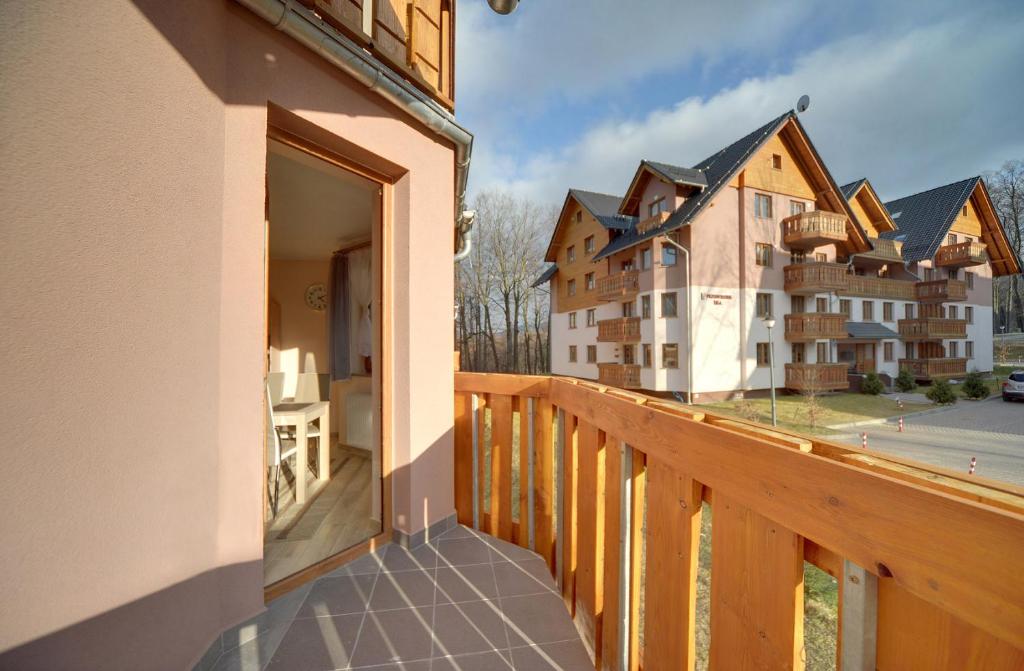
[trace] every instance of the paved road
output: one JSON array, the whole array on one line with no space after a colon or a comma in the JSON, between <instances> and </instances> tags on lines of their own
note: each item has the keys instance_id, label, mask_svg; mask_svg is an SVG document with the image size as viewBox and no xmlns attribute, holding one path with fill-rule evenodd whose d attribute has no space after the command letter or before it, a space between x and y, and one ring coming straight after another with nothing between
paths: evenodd
<instances>
[{"instance_id":1,"label":"paved road","mask_svg":"<svg viewBox=\"0 0 1024 671\"><path fill-rule=\"evenodd\" d=\"M967 471L972 455L977 458L976 473L984 477L1003 480L1024 486L1024 402L1006 403L997 398L981 402L960 402L950 410L916 417L909 415L906 420L904 433L899 433L895 425L885 424L867 426L839 437L842 441L860 445L860 431L868 432L868 448L890 453L953 469Z\"/></svg>"}]
</instances>

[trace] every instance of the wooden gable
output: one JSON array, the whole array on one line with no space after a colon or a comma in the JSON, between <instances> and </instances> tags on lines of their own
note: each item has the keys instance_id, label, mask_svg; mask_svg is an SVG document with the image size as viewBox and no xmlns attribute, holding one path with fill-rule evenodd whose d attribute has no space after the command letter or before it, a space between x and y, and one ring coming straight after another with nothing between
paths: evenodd
<instances>
[{"instance_id":1,"label":"wooden gable","mask_svg":"<svg viewBox=\"0 0 1024 671\"><path fill-rule=\"evenodd\" d=\"M656 179L674 187L675 183L665 178L665 176L653 170L646 163L641 163L636 172L626 192L619 209L619 214L640 217L640 209L642 198L651 179Z\"/></svg>"},{"instance_id":2,"label":"wooden gable","mask_svg":"<svg viewBox=\"0 0 1024 671\"><path fill-rule=\"evenodd\" d=\"M949 230L970 235L979 235L981 241L986 245L993 276L1002 276L1020 273L1022 269L1019 261L1013 252L1009 241L1000 221L983 180L979 179L967 202L968 214L965 218L961 211Z\"/></svg>"},{"instance_id":3,"label":"wooden gable","mask_svg":"<svg viewBox=\"0 0 1024 671\"><path fill-rule=\"evenodd\" d=\"M865 180L851 196L849 200L850 207L867 233L870 237L877 238L884 232L894 231L897 227L895 223L874 190L869 181Z\"/></svg>"}]
</instances>

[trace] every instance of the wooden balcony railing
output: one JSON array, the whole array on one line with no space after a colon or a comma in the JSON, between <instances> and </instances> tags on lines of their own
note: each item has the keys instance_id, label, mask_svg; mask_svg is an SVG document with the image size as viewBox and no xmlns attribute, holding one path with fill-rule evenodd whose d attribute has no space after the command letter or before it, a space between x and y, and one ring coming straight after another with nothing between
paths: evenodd
<instances>
[{"instance_id":1,"label":"wooden balcony railing","mask_svg":"<svg viewBox=\"0 0 1024 671\"><path fill-rule=\"evenodd\" d=\"M599 377L599 383L615 387L626 389L637 389L641 388L640 372L640 366L636 364L598 363Z\"/></svg>"},{"instance_id":2,"label":"wooden balcony railing","mask_svg":"<svg viewBox=\"0 0 1024 671\"><path fill-rule=\"evenodd\" d=\"M847 287L837 293L844 296L850 296L880 298L902 300L915 300L915 282L911 281L869 276L849 275Z\"/></svg>"},{"instance_id":3,"label":"wooden balcony railing","mask_svg":"<svg viewBox=\"0 0 1024 671\"><path fill-rule=\"evenodd\" d=\"M870 240L873 246L872 251L855 254L855 263L860 260L875 261L877 265L883 263L902 263L902 242L896 240L877 238L872 237Z\"/></svg>"},{"instance_id":4,"label":"wooden balcony railing","mask_svg":"<svg viewBox=\"0 0 1024 671\"><path fill-rule=\"evenodd\" d=\"M918 380L928 380L952 377L961 377L967 374L967 358L922 358L920 359L898 359L899 369L908 369Z\"/></svg>"},{"instance_id":5,"label":"wooden balcony railing","mask_svg":"<svg viewBox=\"0 0 1024 671\"><path fill-rule=\"evenodd\" d=\"M924 302L949 302L966 300L966 283L960 280L941 279L915 283L916 300Z\"/></svg>"},{"instance_id":6,"label":"wooden balcony railing","mask_svg":"<svg viewBox=\"0 0 1024 671\"><path fill-rule=\"evenodd\" d=\"M616 318L598 321L598 342L636 343L640 341L640 317L629 317L627 318Z\"/></svg>"},{"instance_id":7,"label":"wooden balcony railing","mask_svg":"<svg viewBox=\"0 0 1024 671\"><path fill-rule=\"evenodd\" d=\"M628 270L596 279L597 299L604 301L622 300L634 297L639 292L639 270Z\"/></svg>"},{"instance_id":8,"label":"wooden balcony railing","mask_svg":"<svg viewBox=\"0 0 1024 671\"><path fill-rule=\"evenodd\" d=\"M636 228L637 232L642 234L663 224L667 221L671 213L667 211L664 211L644 219L637 223Z\"/></svg>"},{"instance_id":9,"label":"wooden balcony railing","mask_svg":"<svg viewBox=\"0 0 1024 671\"><path fill-rule=\"evenodd\" d=\"M905 340L922 340L966 338L966 320L958 319L932 318L926 317L914 319L902 319L898 321L898 329L900 337Z\"/></svg>"},{"instance_id":10,"label":"wooden balcony railing","mask_svg":"<svg viewBox=\"0 0 1024 671\"><path fill-rule=\"evenodd\" d=\"M796 294L810 294L844 290L848 285L848 275L847 268L844 264L826 263L806 263L804 264L793 264L784 267L784 290L789 293Z\"/></svg>"},{"instance_id":11,"label":"wooden balcony railing","mask_svg":"<svg viewBox=\"0 0 1024 671\"><path fill-rule=\"evenodd\" d=\"M971 241L942 246L938 250L935 257L935 266L940 267L967 267L986 263L988 259L985 245L980 242Z\"/></svg>"},{"instance_id":12,"label":"wooden balcony railing","mask_svg":"<svg viewBox=\"0 0 1024 671\"><path fill-rule=\"evenodd\" d=\"M361 45L402 77L432 97L450 110L454 109L454 13L452 0L298 0L322 17L325 21ZM363 29L370 25L371 35Z\"/></svg>"},{"instance_id":13,"label":"wooden balcony railing","mask_svg":"<svg viewBox=\"0 0 1024 671\"><path fill-rule=\"evenodd\" d=\"M849 387L847 375L849 370L847 365L842 363L787 363L785 367L785 387L795 391L829 391L845 389Z\"/></svg>"},{"instance_id":14,"label":"wooden balcony railing","mask_svg":"<svg viewBox=\"0 0 1024 671\"><path fill-rule=\"evenodd\" d=\"M792 215L782 220L783 230L783 240L789 247L797 249L812 249L820 246L844 242L847 238L847 225L848 219L846 215L822 210L816 210Z\"/></svg>"},{"instance_id":15,"label":"wooden balcony railing","mask_svg":"<svg viewBox=\"0 0 1024 671\"><path fill-rule=\"evenodd\" d=\"M792 342L803 342L821 339L840 339L849 337L845 326L846 319L845 315L837 313L790 313L785 316L785 340Z\"/></svg>"},{"instance_id":16,"label":"wooden balcony railing","mask_svg":"<svg viewBox=\"0 0 1024 671\"><path fill-rule=\"evenodd\" d=\"M862 660L871 659L877 668L1020 669L1024 661L1024 587L1019 560L1024 554L1024 489L945 468L707 413L678 404L570 378L457 373L454 428L454 496L459 522L539 553L556 581L560 595L594 656L597 669L692 669L697 652L696 619L708 629L710 668L804 669L804 561L820 567L837 579L840 624L834 657L846 669L865 668ZM696 609L698 564L708 557L711 579L706 612Z\"/></svg>"}]
</instances>

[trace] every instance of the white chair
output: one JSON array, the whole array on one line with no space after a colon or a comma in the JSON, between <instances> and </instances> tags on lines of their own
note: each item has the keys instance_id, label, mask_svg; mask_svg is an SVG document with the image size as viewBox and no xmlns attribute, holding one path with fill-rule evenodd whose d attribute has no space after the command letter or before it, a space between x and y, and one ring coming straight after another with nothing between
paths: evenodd
<instances>
[{"instance_id":1,"label":"white chair","mask_svg":"<svg viewBox=\"0 0 1024 671\"><path fill-rule=\"evenodd\" d=\"M267 466L274 471L274 479L273 490L270 486L270 475L268 471L268 497L271 503L271 508L274 518L277 514L279 501L279 485L281 470L281 465L284 460L297 455L298 450L297 443L293 440L283 439L279 428L274 425L273 408L270 387L268 384L266 393L267 421ZM305 464L297 464L297 457L295 471L296 477L305 477Z\"/></svg>"}]
</instances>

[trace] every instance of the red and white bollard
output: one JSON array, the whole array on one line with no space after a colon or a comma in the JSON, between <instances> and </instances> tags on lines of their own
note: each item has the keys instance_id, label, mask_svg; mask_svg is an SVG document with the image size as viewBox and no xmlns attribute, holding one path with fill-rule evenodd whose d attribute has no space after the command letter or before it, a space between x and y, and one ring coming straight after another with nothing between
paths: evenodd
<instances>
[{"instance_id":1,"label":"red and white bollard","mask_svg":"<svg viewBox=\"0 0 1024 671\"><path fill-rule=\"evenodd\" d=\"M904 416L900 416L899 418L898 427L898 431L903 433L904 429Z\"/></svg>"},{"instance_id":2,"label":"red and white bollard","mask_svg":"<svg viewBox=\"0 0 1024 671\"><path fill-rule=\"evenodd\" d=\"M974 474L976 465L976 457L972 457L970 463L968 474Z\"/></svg>"},{"instance_id":3,"label":"red and white bollard","mask_svg":"<svg viewBox=\"0 0 1024 671\"><path fill-rule=\"evenodd\" d=\"M861 436L862 440L862 449L867 449L867 434L866 432L862 432Z\"/></svg>"}]
</instances>

